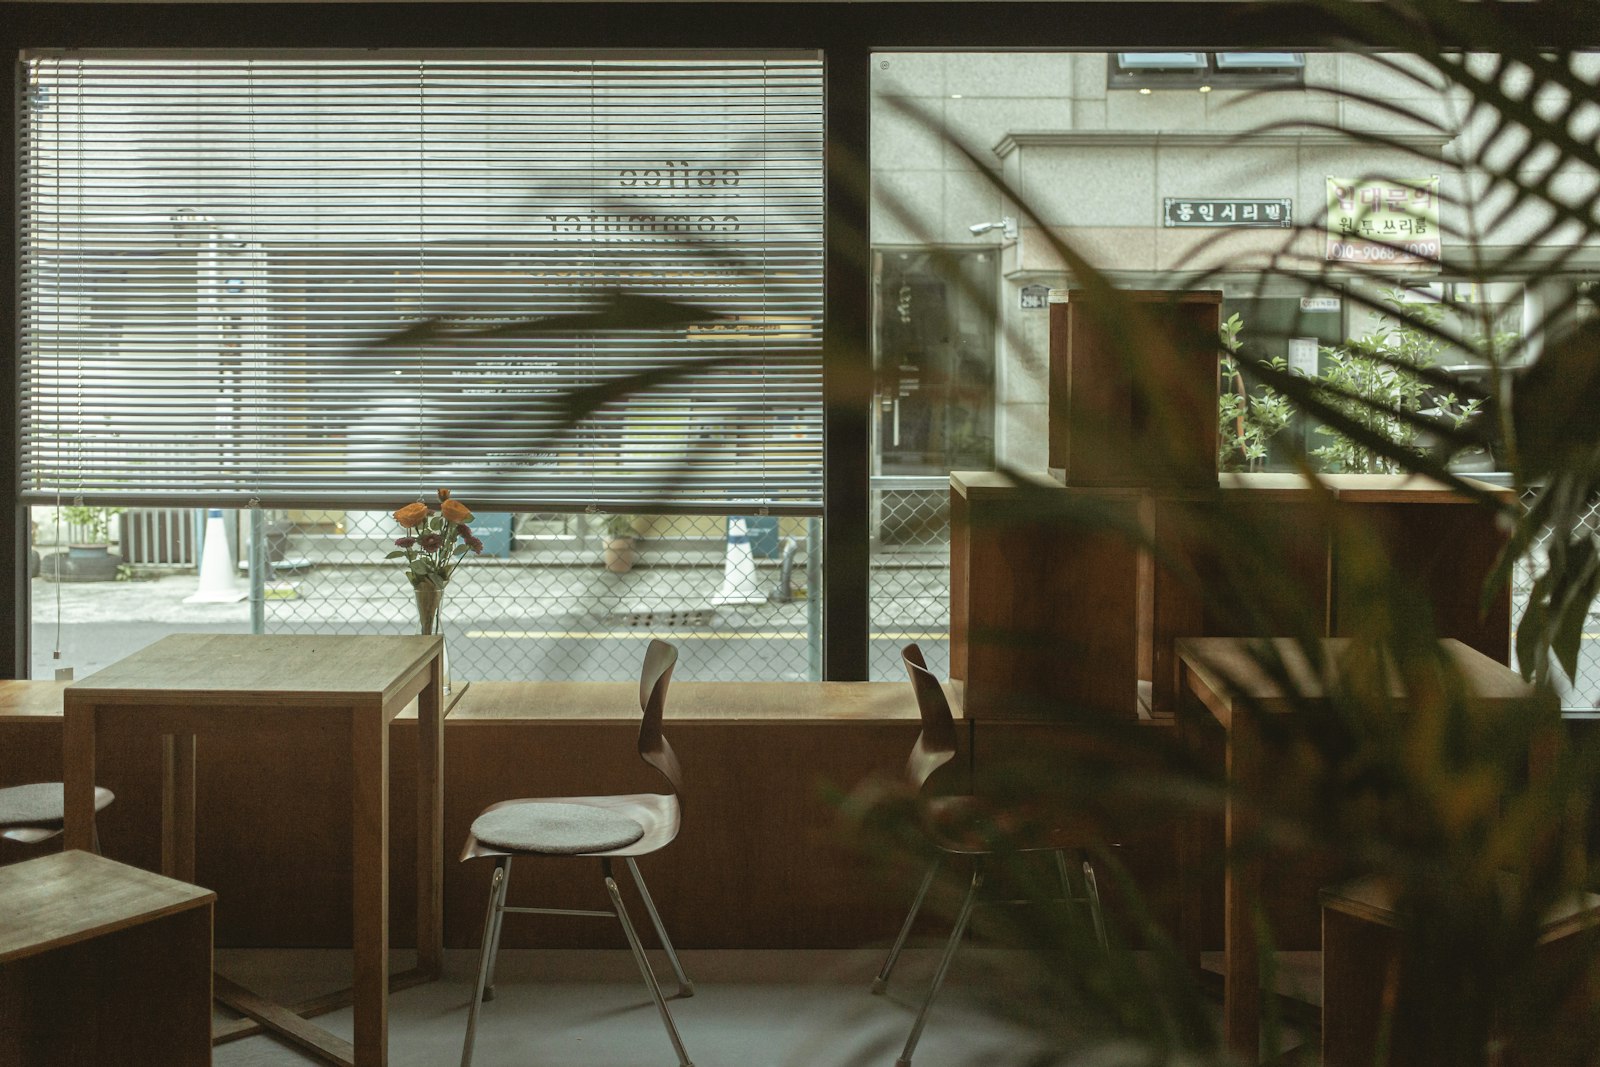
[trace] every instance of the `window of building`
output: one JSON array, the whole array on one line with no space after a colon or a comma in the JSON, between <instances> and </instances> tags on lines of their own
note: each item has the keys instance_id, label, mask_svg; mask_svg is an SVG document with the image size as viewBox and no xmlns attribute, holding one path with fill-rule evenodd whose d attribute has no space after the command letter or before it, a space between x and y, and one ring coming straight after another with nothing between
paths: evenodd
<instances>
[{"instance_id":1,"label":"window of building","mask_svg":"<svg viewBox=\"0 0 1600 1067\"><path fill-rule=\"evenodd\" d=\"M1161 89L1296 89L1304 86L1305 54L1298 52L1118 52L1110 54L1107 66L1107 88L1149 92Z\"/></svg>"}]
</instances>

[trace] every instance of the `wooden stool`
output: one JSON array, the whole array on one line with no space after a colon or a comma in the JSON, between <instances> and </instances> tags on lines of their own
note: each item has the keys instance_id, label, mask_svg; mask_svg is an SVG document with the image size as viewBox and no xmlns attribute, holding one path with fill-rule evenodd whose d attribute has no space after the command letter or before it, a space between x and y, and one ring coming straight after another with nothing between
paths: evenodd
<instances>
[{"instance_id":1,"label":"wooden stool","mask_svg":"<svg viewBox=\"0 0 1600 1067\"><path fill-rule=\"evenodd\" d=\"M67 851L0 868L0 1063L22 1067L93 1064L97 1067L194 1067L211 1064L212 892L81 851Z\"/></svg>"},{"instance_id":2,"label":"wooden stool","mask_svg":"<svg viewBox=\"0 0 1600 1067\"><path fill-rule=\"evenodd\" d=\"M1386 993L1403 967L1401 921L1390 885L1378 879L1365 879L1322 890L1323 1067L1370 1067L1375 1064L1379 1029L1384 1023ZM1596 924L1600 924L1600 896L1585 894L1547 915L1538 944L1535 971L1556 974L1574 962L1570 952L1593 950ZM1425 1023L1401 1011L1394 1011L1390 1024L1388 1063L1421 1065L1440 1062ZM1548 1062L1541 1051L1507 1048L1503 1063L1525 1065ZM1579 991L1577 1010L1587 1011L1593 999Z\"/></svg>"}]
</instances>

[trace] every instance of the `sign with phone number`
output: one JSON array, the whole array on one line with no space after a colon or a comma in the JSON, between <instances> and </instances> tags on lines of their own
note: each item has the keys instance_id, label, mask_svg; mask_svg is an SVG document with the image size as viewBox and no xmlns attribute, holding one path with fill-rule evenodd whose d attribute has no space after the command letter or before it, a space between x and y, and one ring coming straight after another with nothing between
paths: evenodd
<instances>
[{"instance_id":1,"label":"sign with phone number","mask_svg":"<svg viewBox=\"0 0 1600 1067\"><path fill-rule=\"evenodd\" d=\"M1422 179L1356 180L1327 178L1328 208L1326 260L1414 268L1436 268L1440 258L1438 176Z\"/></svg>"}]
</instances>

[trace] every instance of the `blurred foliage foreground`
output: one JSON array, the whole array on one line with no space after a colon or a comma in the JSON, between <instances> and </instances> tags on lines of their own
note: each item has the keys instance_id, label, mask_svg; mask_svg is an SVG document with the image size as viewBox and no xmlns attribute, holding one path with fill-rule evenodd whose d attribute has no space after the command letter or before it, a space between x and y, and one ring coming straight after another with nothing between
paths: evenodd
<instances>
[{"instance_id":1,"label":"blurred foliage foreground","mask_svg":"<svg viewBox=\"0 0 1600 1067\"><path fill-rule=\"evenodd\" d=\"M1081 709L1061 709L1061 744L1029 743L1003 760L979 759L974 783L993 808L991 874L1037 901L1056 895L1055 873L1008 849L1020 813L1056 808L1101 829L1096 859L1112 917L1111 950L1103 952L1080 908L987 908L978 938L1027 949L1028 968L1010 961L980 985L992 1006L1038 1035L1037 1063L1232 1063L1219 1038L1214 1003L1175 946L1170 871L1138 871L1133 841L1171 841L1176 829L1218 822L1223 800L1254 814L1257 832L1211 860L1205 876L1220 882L1221 864L1263 857L1269 886L1377 875L1395 889L1404 963L1385 978L1386 1024L1425 1033L1424 1051L1393 1060L1381 1033L1377 1063L1557 1065L1600 1062L1595 932L1558 966L1534 962L1542 917L1596 884L1586 832L1600 749L1584 735L1566 736L1552 687L1554 672L1572 673L1600 576L1595 540L1581 520L1600 489L1600 324L1564 306L1519 334L1499 330L1500 310L1445 299L1442 307L1374 298L1367 306L1404 345L1370 342L1359 351L1362 371L1385 387L1353 388L1351 375L1307 379L1231 350L1226 371L1246 370L1347 450L1376 458L1378 470L1414 471L1451 485L1497 515L1508 544L1488 587L1500 586L1545 532L1531 604L1515 623L1517 659L1541 695L1523 715L1474 715L1437 643L1432 617L1410 574L1393 572L1373 531L1347 527L1336 535L1352 546L1345 575L1363 590L1350 648L1329 697L1262 722L1267 777L1259 794L1234 794L1217 754L1192 751L1164 730L1128 728ZM1593 18L1592 0L1542 4L1549 36L1534 42L1501 20L1496 5L1416 1L1327 5L1349 31L1328 47L1378 49L1372 59L1456 102L1457 129L1440 128L1455 155L1411 147L1411 170L1466 173L1469 203L1444 197L1442 276L1480 283L1516 279L1535 285L1569 270L1570 254L1535 256L1531 245L1489 244L1459 220L1490 228L1516 212L1548 220L1535 242L1560 228L1571 251L1600 244L1600 160L1590 120L1600 94L1577 56L1547 46ZM1321 659L1320 623L1297 597L1270 532L1198 507L1186 516L1190 537L1224 568L1204 578L1211 609L1234 631L1297 638L1314 664ZM1097 269L1002 188L1106 316L1098 325L1117 339L1155 418L1175 387L1167 343ZM929 840L910 790L889 777L853 791L844 804L858 838L913 886ZM1451 471L1453 457L1488 447L1515 478L1515 494L1489 492ZM1491 371L1472 385L1411 349L1450 350ZM1275 916L1255 900L1265 986L1274 976ZM1288 1020L1306 1041L1279 1062L1319 1062L1315 1014ZM1323 266L1297 270L1286 257L1258 269L1317 288ZM1264 1047L1277 1049L1286 1020L1275 997L1263 1004ZM1370 286L1344 289L1348 301L1406 284L1373 271ZM931 899L954 905L970 873L956 869ZM1055 495L1022 506L1062 509L1062 522L1094 522ZM1402 105L1331 87L1332 95L1396 112ZM1284 670L1264 641L1257 666L1274 678ZM1291 460L1307 474L1327 464L1301 452ZM1159 469L1162 441L1152 440L1147 463ZM1389 683L1398 676L1407 695L1400 710ZM1547 181L1555 173L1584 177L1575 185ZM1327 522L1346 522L1328 499ZM1549 757L1530 775L1529 754Z\"/></svg>"}]
</instances>

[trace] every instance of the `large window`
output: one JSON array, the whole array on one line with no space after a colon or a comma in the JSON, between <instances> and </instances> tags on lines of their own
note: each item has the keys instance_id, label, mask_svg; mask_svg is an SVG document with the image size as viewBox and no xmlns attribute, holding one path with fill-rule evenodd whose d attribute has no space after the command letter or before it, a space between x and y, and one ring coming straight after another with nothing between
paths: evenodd
<instances>
[{"instance_id":1,"label":"large window","mask_svg":"<svg viewBox=\"0 0 1600 1067\"><path fill-rule=\"evenodd\" d=\"M630 678L649 636L693 631L685 677L820 677L821 386L823 181L822 64L814 53L167 54L76 51L25 55L26 108L20 116L21 457L23 498L36 507L39 582L110 577L116 563L69 561L77 511L131 509L108 524L124 576L150 580L136 604L124 603L118 640L61 638L60 617L103 620L91 590L36 585L34 673L53 663L91 670L174 627L405 633L417 625L408 585L383 557L397 531L385 512L445 485L504 536L454 582L444 622L456 670L469 678ZM239 564L238 603L187 604L200 548ZM148 529L182 530L185 552L153 551ZM203 506L225 508L226 541L208 539Z\"/></svg>"}]
</instances>

